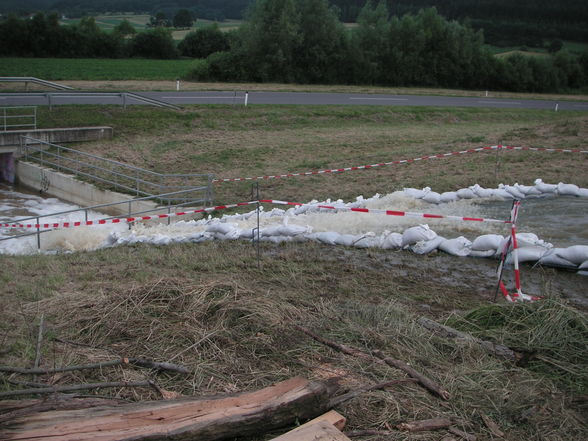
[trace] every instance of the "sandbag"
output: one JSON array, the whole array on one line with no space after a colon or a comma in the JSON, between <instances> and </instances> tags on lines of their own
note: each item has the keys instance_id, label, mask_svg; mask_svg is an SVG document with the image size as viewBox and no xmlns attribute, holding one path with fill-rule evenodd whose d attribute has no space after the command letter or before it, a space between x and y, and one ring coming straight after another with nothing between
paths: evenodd
<instances>
[{"instance_id":1,"label":"sandbag","mask_svg":"<svg viewBox=\"0 0 588 441\"><path fill-rule=\"evenodd\" d=\"M471 246L472 244L469 240L462 236L444 241L439 244L438 248L443 251L447 253L455 256L464 257L469 255L471 251Z\"/></svg>"},{"instance_id":2,"label":"sandbag","mask_svg":"<svg viewBox=\"0 0 588 441\"><path fill-rule=\"evenodd\" d=\"M487 258L495 256L496 252L495 250L471 250L469 255L467 256L472 257L474 257Z\"/></svg>"},{"instance_id":3,"label":"sandbag","mask_svg":"<svg viewBox=\"0 0 588 441\"><path fill-rule=\"evenodd\" d=\"M544 183L541 179L537 179L533 182L535 183L535 188L541 192L541 193L545 193L549 194L551 193L555 193L557 189L557 185Z\"/></svg>"},{"instance_id":4,"label":"sandbag","mask_svg":"<svg viewBox=\"0 0 588 441\"><path fill-rule=\"evenodd\" d=\"M540 260L549 250L543 247L539 246L529 246L517 249L517 254L519 263L526 262L534 262ZM513 257L513 253L510 253L507 258L506 261L507 264L512 264L514 261Z\"/></svg>"},{"instance_id":5,"label":"sandbag","mask_svg":"<svg viewBox=\"0 0 588 441\"><path fill-rule=\"evenodd\" d=\"M476 185L469 187L476 195L477 197L482 198L489 198L493 196L494 194L494 189L487 189L482 187L478 184L474 184Z\"/></svg>"},{"instance_id":6,"label":"sandbag","mask_svg":"<svg viewBox=\"0 0 588 441\"><path fill-rule=\"evenodd\" d=\"M415 244L416 242L429 240L434 239L437 235L434 231L430 229L428 225L424 224L409 228L403 232L402 237L402 246L404 247Z\"/></svg>"},{"instance_id":7,"label":"sandbag","mask_svg":"<svg viewBox=\"0 0 588 441\"><path fill-rule=\"evenodd\" d=\"M539 238L536 234L532 233L517 233L516 235L518 248L530 247L535 246L539 246L544 248L549 249L553 248L553 245Z\"/></svg>"},{"instance_id":8,"label":"sandbag","mask_svg":"<svg viewBox=\"0 0 588 441\"><path fill-rule=\"evenodd\" d=\"M503 199L512 199L514 198L513 195L506 191L506 190L502 188L498 188L494 190L493 193L495 197L499 197Z\"/></svg>"},{"instance_id":9,"label":"sandbag","mask_svg":"<svg viewBox=\"0 0 588 441\"><path fill-rule=\"evenodd\" d=\"M358 248L371 248L380 247L380 245L381 241L379 237L375 237L366 235L366 236L357 240L352 245Z\"/></svg>"},{"instance_id":10,"label":"sandbag","mask_svg":"<svg viewBox=\"0 0 588 441\"><path fill-rule=\"evenodd\" d=\"M325 244L331 245L335 245L337 240L340 235L339 233L335 232L320 232L316 233L313 233L306 237L309 237L315 240Z\"/></svg>"},{"instance_id":11,"label":"sandbag","mask_svg":"<svg viewBox=\"0 0 588 441\"><path fill-rule=\"evenodd\" d=\"M577 265L579 265L588 260L588 246L584 245L577 245L566 248L558 248L556 254L557 256L567 260Z\"/></svg>"},{"instance_id":12,"label":"sandbag","mask_svg":"<svg viewBox=\"0 0 588 441\"><path fill-rule=\"evenodd\" d=\"M305 227L296 225L283 225L278 228L278 235L285 236L295 236L303 234L309 231L309 227Z\"/></svg>"},{"instance_id":13,"label":"sandbag","mask_svg":"<svg viewBox=\"0 0 588 441\"><path fill-rule=\"evenodd\" d=\"M457 196L461 199L472 199L477 197L476 195L471 189L467 188L465 188L457 190Z\"/></svg>"},{"instance_id":14,"label":"sandbag","mask_svg":"<svg viewBox=\"0 0 588 441\"><path fill-rule=\"evenodd\" d=\"M441 202L441 196L439 193L432 191L428 191L422 198L423 201L430 203L437 204Z\"/></svg>"},{"instance_id":15,"label":"sandbag","mask_svg":"<svg viewBox=\"0 0 588 441\"><path fill-rule=\"evenodd\" d=\"M440 195L440 202L445 203L451 202L459 200L459 197L456 192L445 192Z\"/></svg>"},{"instance_id":16,"label":"sandbag","mask_svg":"<svg viewBox=\"0 0 588 441\"><path fill-rule=\"evenodd\" d=\"M384 235L381 242L380 247L384 249L397 249L402 247L402 234L394 232Z\"/></svg>"},{"instance_id":17,"label":"sandbag","mask_svg":"<svg viewBox=\"0 0 588 441\"><path fill-rule=\"evenodd\" d=\"M426 241L420 241L411 246L410 245L410 250L419 255L427 254L437 249L440 243L446 240L446 239L440 236L438 236L433 239Z\"/></svg>"},{"instance_id":18,"label":"sandbag","mask_svg":"<svg viewBox=\"0 0 588 441\"><path fill-rule=\"evenodd\" d=\"M207 226L206 231L206 232L213 233L227 234L235 230L236 229L238 229L236 224L223 222L216 222Z\"/></svg>"},{"instance_id":19,"label":"sandbag","mask_svg":"<svg viewBox=\"0 0 588 441\"><path fill-rule=\"evenodd\" d=\"M561 195L565 195L578 196L579 194L579 188L577 185L571 184L565 184L561 182L557 185L557 193Z\"/></svg>"},{"instance_id":20,"label":"sandbag","mask_svg":"<svg viewBox=\"0 0 588 441\"><path fill-rule=\"evenodd\" d=\"M578 269L583 270L588 270L588 260L579 265Z\"/></svg>"},{"instance_id":21,"label":"sandbag","mask_svg":"<svg viewBox=\"0 0 588 441\"><path fill-rule=\"evenodd\" d=\"M525 194L524 194L515 187L513 186L500 184L499 188L503 189L513 196L513 198L518 199L523 199L525 198Z\"/></svg>"},{"instance_id":22,"label":"sandbag","mask_svg":"<svg viewBox=\"0 0 588 441\"><path fill-rule=\"evenodd\" d=\"M577 265L563 258L558 256L557 253L563 250L562 248L555 248L549 251L537 262L541 265L560 267L566 267L575 268Z\"/></svg>"},{"instance_id":23,"label":"sandbag","mask_svg":"<svg viewBox=\"0 0 588 441\"><path fill-rule=\"evenodd\" d=\"M293 240L293 238L289 236L271 236L269 237L262 237L261 236L260 241L265 242L269 242L277 244L284 242L288 242Z\"/></svg>"},{"instance_id":24,"label":"sandbag","mask_svg":"<svg viewBox=\"0 0 588 441\"><path fill-rule=\"evenodd\" d=\"M263 237L267 237L276 236L280 235L280 231L281 225L271 225L273 226L269 226L261 228L260 229L260 235Z\"/></svg>"},{"instance_id":25,"label":"sandbag","mask_svg":"<svg viewBox=\"0 0 588 441\"><path fill-rule=\"evenodd\" d=\"M500 235L494 234L485 234L477 237L472 244L471 249L477 251L486 251L491 250L495 252L500 249L500 248L503 243L504 237Z\"/></svg>"},{"instance_id":26,"label":"sandbag","mask_svg":"<svg viewBox=\"0 0 588 441\"><path fill-rule=\"evenodd\" d=\"M341 234L335 241L337 245L348 246L353 246L354 243L358 240L362 238L364 236L359 236L348 234Z\"/></svg>"},{"instance_id":27,"label":"sandbag","mask_svg":"<svg viewBox=\"0 0 588 441\"><path fill-rule=\"evenodd\" d=\"M530 186L520 185L517 183L515 183L514 187L526 196L537 196L542 194L543 193L533 186Z\"/></svg>"},{"instance_id":28,"label":"sandbag","mask_svg":"<svg viewBox=\"0 0 588 441\"><path fill-rule=\"evenodd\" d=\"M404 188L403 191L405 195L411 198L417 199L421 199L425 194L425 192L426 191L413 188Z\"/></svg>"},{"instance_id":29,"label":"sandbag","mask_svg":"<svg viewBox=\"0 0 588 441\"><path fill-rule=\"evenodd\" d=\"M577 196L582 197L588 197L588 189L586 188L580 188L579 187Z\"/></svg>"}]
</instances>

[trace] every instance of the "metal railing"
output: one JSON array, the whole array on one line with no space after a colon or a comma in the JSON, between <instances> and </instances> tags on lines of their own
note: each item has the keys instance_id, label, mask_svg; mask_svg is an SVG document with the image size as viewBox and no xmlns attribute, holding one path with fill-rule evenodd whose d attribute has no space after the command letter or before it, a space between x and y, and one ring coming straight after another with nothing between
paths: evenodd
<instances>
[{"instance_id":1,"label":"metal railing","mask_svg":"<svg viewBox=\"0 0 588 441\"><path fill-rule=\"evenodd\" d=\"M155 213L160 214L164 213L171 214L175 208L190 206L198 206L201 201L197 200L186 201L187 195L194 189L185 189L179 191L145 197L132 199L113 203L96 205L42 215L28 217L10 221L11 224L33 224L34 231L25 233L16 234L4 237L0 237L0 242L15 239L31 236L37 236L36 243L37 249L41 249L41 234L54 230L54 228L44 228L42 224L51 224L55 222L42 222L43 219L60 217L80 213L80 217L77 221L86 223L89 219L89 212L95 212L106 211L118 206L126 206L125 215L113 216L108 217L100 216L100 220L107 220L121 218L134 217L151 213ZM150 201L154 202L153 208L144 209L145 203ZM167 200L168 204L165 206L155 205L162 200ZM171 200L179 200L185 200L181 203L171 204ZM165 221L170 224L170 219L168 216Z\"/></svg>"},{"instance_id":2,"label":"metal railing","mask_svg":"<svg viewBox=\"0 0 588 441\"><path fill-rule=\"evenodd\" d=\"M77 150L26 136L21 136L21 143L19 153L21 160L32 162L64 172L75 176L82 180L98 184L106 189L129 194L139 197L150 197L188 189L192 190L189 194L185 194L179 199L166 196L160 198L161 203L181 204L188 201L205 205L211 204L213 199L213 174L167 174L159 173Z\"/></svg>"},{"instance_id":3,"label":"metal railing","mask_svg":"<svg viewBox=\"0 0 588 441\"><path fill-rule=\"evenodd\" d=\"M37 106L12 106L10 107L2 107L0 110L0 129L4 131L29 128L36 129L37 127ZM30 114L25 112L30 111Z\"/></svg>"},{"instance_id":4,"label":"metal railing","mask_svg":"<svg viewBox=\"0 0 588 441\"><path fill-rule=\"evenodd\" d=\"M53 88L63 90L73 90L72 87L52 82L33 77L0 77L0 82L25 82L25 89L29 88L28 87L28 83L33 83Z\"/></svg>"}]
</instances>

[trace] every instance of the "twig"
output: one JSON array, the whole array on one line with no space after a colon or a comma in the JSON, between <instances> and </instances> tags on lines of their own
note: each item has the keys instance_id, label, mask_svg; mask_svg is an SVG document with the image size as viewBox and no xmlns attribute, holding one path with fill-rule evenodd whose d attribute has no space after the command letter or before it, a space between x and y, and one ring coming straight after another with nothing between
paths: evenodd
<instances>
[{"instance_id":1,"label":"twig","mask_svg":"<svg viewBox=\"0 0 588 441\"><path fill-rule=\"evenodd\" d=\"M8 379L8 382L15 385L21 386L25 386L31 388L36 388L51 387L51 385L43 383L31 382L12 380L14 379Z\"/></svg>"},{"instance_id":2,"label":"twig","mask_svg":"<svg viewBox=\"0 0 588 441\"><path fill-rule=\"evenodd\" d=\"M360 430L347 432L343 433L349 438L355 437L370 436L376 435L381 436L388 436L393 434L393 432L389 431L384 431L369 429L365 430Z\"/></svg>"},{"instance_id":3,"label":"twig","mask_svg":"<svg viewBox=\"0 0 588 441\"><path fill-rule=\"evenodd\" d=\"M55 373L60 372L66 372L78 370L94 369L129 364L154 369L171 371L184 374L189 374L192 372L185 367L170 363L162 362L157 362L150 360L134 358L123 358L121 359L85 365L69 366L58 368L38 368L28 369L5 366L0 366L0 372L17 373L25 375L38 375Z\"/></svg>"},{"instance_id":4,"label":"twig","mask_svg":"<svg viewBox=\"0 0 588 441\"><path fill-rule=\"evenodd\" d=\"M430 431L449 427L453 424L451 420L447 418L434 418L432 419L422 420L398 424L396 427L400 430L410 431L411 432Z\"/></svg>"},{"instance_id":5,"label":"twig","mask_svg":"<svg viewBox=\"0 0 588 441\"><path fill-rule=\"evenodd\" d=\"M374 355L382 360L388 365L404 371L411 377L415 379L424 387L435 394L446 400L448 400L450 396L449 392L427 377L421 374L402 360L393 359L387 356L378 350L373 351Z\"/></svg>"},{"instance_id":6,"label":"twig","mask_svg":"<svg viewBox=\"0 0 588 441\"><path fill-rule=\"evenodd\" d=\"M447 430L451 433L458 436L463 439L467 441L476 441L477 439L476 435L469 434L463 431L458 429L454 426L452 426Z\"/></svg>"},{"instance_id":7,"label":"twig","mask_svg":"<svg viewBox=\"0 0 588 441\"><path fill-rule=\"evenodd\" d=\"M44 328L44 314L45 313L41 314L40 322L38 332L36 347L36 355L34 363L34 368L38 368L40 363L41 353L41 347L43 338Z\"/></svg>"},{"instance_id":8,"label":"twig","mask_svg":"<svg viewBox=\"0 0 588 441\"><path fill-rule=\"evenodd\" d=\"M383 363L396 368L402 370L431 392L445 400L449 399L450 393L428 378L418 372L403 361L394 359L387 357L380 351L374 351L373 356L361 350L334 342L323 337L299 325L292 325L298 330L306 334L321 343L343 353L361 358L372 362Z\"/></svg>"},{"instance_id":9,"label":"twig","mask_svg":"<svg viewBox=\"0 0 588 441\"><path fill-rule=\"evenodd\" d=\"M347 393L334 398L330 400L329 406L331 409L349 400L361 395L366 392L373 390L381 390L393 385L411 382L416 382L416 379L401 379L399 380L394 380L386 382L379 383L375 385L367 386L362 387L354 390Z\"/></svg>"},{"instance_id":10,"label":"twig","mask_svg":"<svg viewBox=\"0 0 588 441\"><path fill-rule=\"evenodd\" d=\"M159 392L153 381L141 381L139 382L114 382L94 383L65 386L61 386L57 387L55 386L40 388L18 390L0 393L0 398L33 394L47 394L67 392L83 390L87 390L103 388L124 387L150 387Z\"/></svg>"}]
</instances>

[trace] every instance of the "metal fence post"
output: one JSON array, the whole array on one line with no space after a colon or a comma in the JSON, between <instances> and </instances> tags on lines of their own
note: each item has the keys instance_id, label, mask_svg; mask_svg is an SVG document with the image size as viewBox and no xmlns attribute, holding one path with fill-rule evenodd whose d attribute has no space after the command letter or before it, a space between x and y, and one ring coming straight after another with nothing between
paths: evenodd
<instances>
[{"instance_id":1,"label":"metal fence post","mask_svg":"<svg viewBox=\"0 0 588 441\"><path fill-rule=\"evenodd\" d=\"M7 119L6 108L3 108L3 121L4 131L7 131Z\"/></svg>"},{"instance_id":2,"label":"metal fence post","mask_svg":"<svg viewBox=\"0 0 588 441\"><path fill-rule=\"evenodd\" d=\"M36 219L37 226L36 231L37 229L37 245L39 251L41 249L40 234L40 221L38 216Z\"/></svg>"}]
</instances>

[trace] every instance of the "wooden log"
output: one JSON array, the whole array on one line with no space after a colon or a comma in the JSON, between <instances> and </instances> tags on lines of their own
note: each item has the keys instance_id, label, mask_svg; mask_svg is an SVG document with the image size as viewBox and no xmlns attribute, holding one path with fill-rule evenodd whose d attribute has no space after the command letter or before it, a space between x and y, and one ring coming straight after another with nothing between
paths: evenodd
<instances>
[{"instance_id":1,"label":"wooden log","mask_svg":"<svg viewBox=\"0 0 588 441\"><path fill-rule=\"evenodd\" d=\"M479 339L468 334L426 318L422 317L417 320L419 324L427 329L431 330L444 337L464 340L473 342L481 346L485 351L498 357L506 359L510 361L518 361L522 356L509 347L485 340Z\"/></svg>"},{"instance_id":2,"label":"wooden log","mask_svg":"<svg viewBox=\"0 0 588 441\"><path fill-rule=\"evenodd\" d=\"M257 391L231 396L203 399L189 399L136 403L114 407L106 406L81 410L44 412L16 419L0 427L0 439L7 441L25 440L78 441L168 440L186 440L197 439L216 440L241 436L256 435L320 415L326 411L331 398L338 388L337 381L313 382L297 377Z\"/></svg>"},{"instance_id":3,"label":"wooden log","mask_svg":"<svg viewBox=\"0 0 588 441\"><path fill-rule=\"evenodd\" d=\"M413 432L428 431L437 430L443 428L447 428L453 424L451 420L447 418L434 418L432 419L422 420L398 424L396 427L400 430L403 430Z\"/></svg>"},{"instance_id":4,"label":"wooden log","mask_svg":"<svg viewBox=\"0 0 588 441\"><path fill-rule=\"evenodd\" d=\"M449 392L427 377L420 373L403 361L394 359L387 357L380 351L373 351L373 356L361 350L331 341L313 332L308 329L298 325L293 325L296 329L306 334L321 343L343 353L367 360L371 362L384 363L396 368L402 370L431 392L447 401L450 396Z\"/></svg>"},{"instance_id":5,"label":"wooden log","mask_svg":"<svg viewBox=\"0 0 588 441\"><path fill-rule=\"evenodd\" d=\"M291 433L320 421L325 421L334 426L339 430L342 431L347 421L345 417L334 410L330 410L330 411L323 414L292 430L287 433Z\"/></svg>"},{"instance_id":6,"label":"wooden log","mask_svg":"<svg viewBox=\"0 0 588 441\"><path fill-rule=\"evenodd\" d=\"M318 421L309 425L305 425L271 440L272 441L350 441L350 439L334 426L326 421Z\"/></svg>"}]
</instances>

